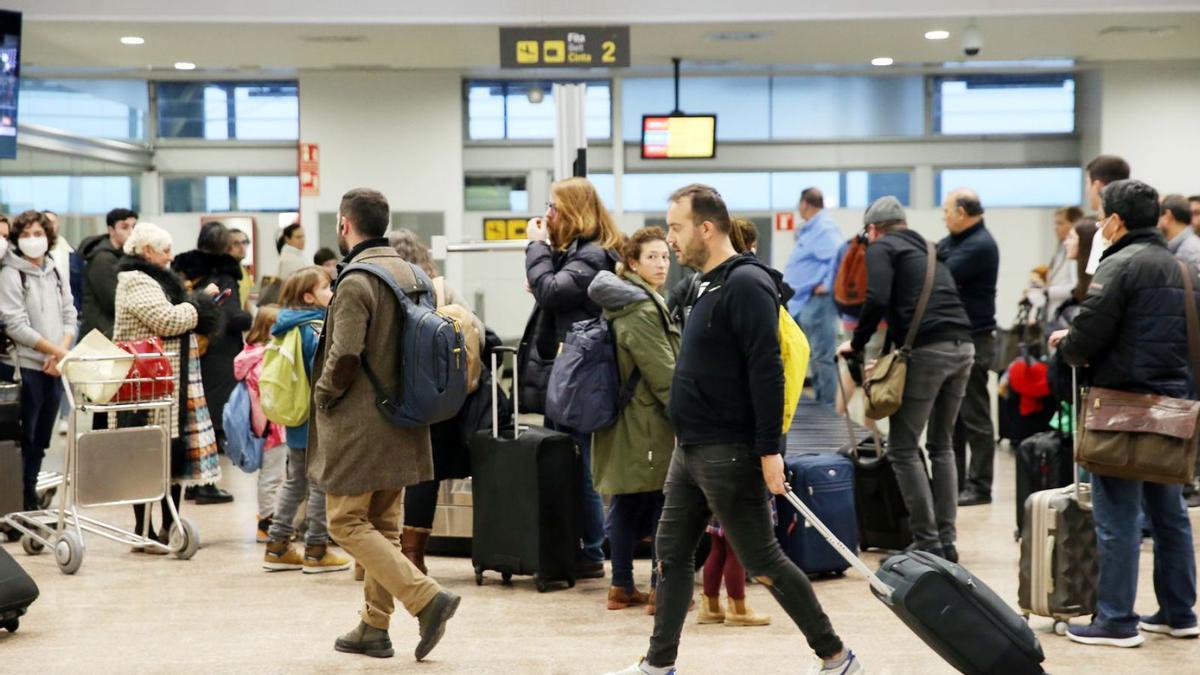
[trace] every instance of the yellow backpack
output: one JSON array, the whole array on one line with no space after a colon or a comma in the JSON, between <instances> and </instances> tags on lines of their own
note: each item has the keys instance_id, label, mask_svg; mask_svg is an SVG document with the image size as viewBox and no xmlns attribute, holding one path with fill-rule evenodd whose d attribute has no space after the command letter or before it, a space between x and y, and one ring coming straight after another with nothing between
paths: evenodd
<instances>
[{"instance_id":1,"label":"yellow backpack","mask_svg":"<svg viewBox=\"0 0 1200 675\"><path fill-rule=\"evenodd\" d=\"M783 432L789 431L803 391L810 354L809 342L801 329L785 307L779 309L779 336L784 373L785 386L784 391Z\"/></svg>"}]
</instances>

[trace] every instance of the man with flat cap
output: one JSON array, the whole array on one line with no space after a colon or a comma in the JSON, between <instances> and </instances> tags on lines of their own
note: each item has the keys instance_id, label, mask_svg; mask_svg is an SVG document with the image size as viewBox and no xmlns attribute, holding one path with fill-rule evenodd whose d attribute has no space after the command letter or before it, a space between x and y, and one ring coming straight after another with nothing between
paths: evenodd
<instances>
[{"instance_id":1,"label":"man with flat cap","mask_svg":"<svg viewBox=\"0 0 1200 675\"><path fill-rule=\"evenodd\" d=\"M914 540L912 547L957 562L956 529L958 486L952 440L955 423L970 374L974 353L970 323L949 268L936 258L932 289L925 311L918 321L908 364L903 403L890 419L889 455L907 508ZM894 349L903 346L914 320L925 283L932 243L908 228L903 207L894 196L884 196L872 203L863 218L869 243L867 251L868 292L854 336L837 350L844 356L860 355L882 319L889 328L888 341ZM933 480L926 473L919 439L925 430Z\"/></svg>"}]
</instances>

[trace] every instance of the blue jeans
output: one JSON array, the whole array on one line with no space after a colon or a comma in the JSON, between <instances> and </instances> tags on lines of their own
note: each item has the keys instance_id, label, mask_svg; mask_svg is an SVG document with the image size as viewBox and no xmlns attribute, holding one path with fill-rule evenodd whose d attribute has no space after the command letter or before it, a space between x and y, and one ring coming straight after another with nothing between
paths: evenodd
<instances>
[{"instance_id":1,"label":"blue jeans","mask_svg":"<svg viewBox=\"0 0 1200 675\"><path fill-rule=\"evenodd\" d=\"M795 317L794 317L809 341L810 357L808 372L818 402L832 406L836 403L837 380L838 374L835 358L838 314L831 294L812 296Z\"/></svg>"},{"instance_id":2,"label":"blue jeans","mask_svg":"<svg viewBox=\"0 0 1200 675\"><path fill-rule=\"evenodd\" d=\"M612 586L632 591L634 587L633 568L633 557L638 541L645 537L654 535L660 518L665 497L661 491L613 495L607 521L608 537L611 549L612 569ZM657 586L657 575L652 574L651 588Z\"/></svg>"},{"instance_id":3,"label":"blue jeans","mask_svg":"<svg viewBox=\"0 0 1200 675\"><path fill-rule=\"evenodd\" d=\"M594 488L590 459L591 449L591 435L573 432L572 434L581 448L581 481L579 493L581 502L581 521L582 556L587 562L603 563L605 559L603 547L605 536L605 516L603 500Z\"/></svg>"},{"instance_id":4,"label":"blue jeans","mask_svg":"<svg viewBox=\"0 0 1200 675\"><path fill-rule=\"evenodd\" d=\"M1196 602L1196 567L1190 521L1182 496L1182 486L1130 480L1092 475L1094 515L1099 558L1098 604L1095 622L1105 629L1120 632L1136 631L1139 617L1134 610L1138 581L1141 534L1140 513L1143 507L1153 527L1154 553L1153 581L1157 602L1168 624L1175 628L1195 627L1197 620L1193 608Z\"/></svg>"}]
</instances>

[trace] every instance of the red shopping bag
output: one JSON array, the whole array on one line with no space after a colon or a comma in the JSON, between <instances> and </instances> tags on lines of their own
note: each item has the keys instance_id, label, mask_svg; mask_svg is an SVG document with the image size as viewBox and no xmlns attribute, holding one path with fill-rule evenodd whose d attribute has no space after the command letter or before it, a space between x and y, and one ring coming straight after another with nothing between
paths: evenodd
<instances>
[{"instance_id":1,"label":"red shopping bag","mask_svg":"<svg viewBox=\"0 0 1200 675\"><path fill-rule=\"evenodd\" d=\"M174 393L174 373L169 359L166 355L163 341L159 336L146 339L116 342L118 347L136 356L124 383L115 397L114 402L131 402L144 401L169 397Z\"/></svg>"}]
</instances>

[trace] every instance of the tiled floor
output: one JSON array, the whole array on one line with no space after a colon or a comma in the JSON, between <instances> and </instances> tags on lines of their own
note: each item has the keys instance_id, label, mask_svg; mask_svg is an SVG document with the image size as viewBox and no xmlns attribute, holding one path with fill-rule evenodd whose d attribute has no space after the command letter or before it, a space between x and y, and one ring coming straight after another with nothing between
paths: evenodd
<instances>
[{"instance_id":1,"label":"tiled floor","mask_svg":"<svg viewBox=\"0 0 1200 675\"><path fill-rule=\"evenodd\" d=\"M226 466L224 485L238 496L234 504L198 507L188 502L183 513L198 524L205 547L190 561L135 555L107 541L90 537L82 569L73 577L60 574L51 555L27 558L16 544L4 544L38 581L43 593L14 635L0 632L0 673L322 673L364 671L401 671L427 673L600 673L630 664L644 651L653 620L638 611L609 612L604 609L606 582L581 582L577 588L538 595L527 578L505 588L494 578L478 589L468 559L432 558L429 568L442 583L465 598L441 645L423 665L411 661L416 640L416 621L398 616L391 632L398 656L387 661L334 653L332 639L355 624L360 591L349 572L312 577L294 573L264 573L259 566L263 546L254 544L254 478ZM687 625L679 665L681 673L795 673L808 666L810 654L802 638L761 587L750 588L752 606L773 616L775 623L766 629ZM817 582L817 592L844 640L858 652L871 673L947 673L952 671L873 598L859 575ZM1001 452L997 466L999 500L993 505L962 510L960 551L965 564L1004 597L1016 602L1018 549L1013 540L1013 459ZM1033 620L1047 656L1046 670L1055 673L1197 672L1200 643L1153 636L1137 650L1080 647L1050 633L1050 620ZM1153 611L1149 550L1145 551L1139 610ZM132 519L127 508L97 511L114 522L128 526ZM649 563L639 562L638 575L644 586Z\"/></svg>"}]
</instances>

